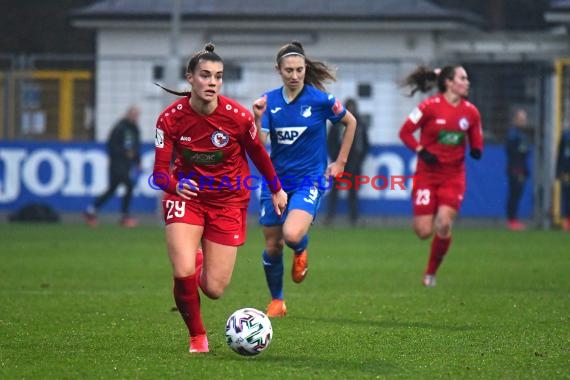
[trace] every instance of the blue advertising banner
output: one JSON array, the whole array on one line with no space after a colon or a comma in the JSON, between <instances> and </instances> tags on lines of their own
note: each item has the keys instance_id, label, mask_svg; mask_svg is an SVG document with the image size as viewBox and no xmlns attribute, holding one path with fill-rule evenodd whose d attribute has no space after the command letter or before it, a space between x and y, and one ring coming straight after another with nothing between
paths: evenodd
<instances>
[{"instance_id":1,"label":"blue advertising banner","mask_svg":"<svg viewBox=\"0 0 570 380\"><path fill-rule=\"evenodd\" d=\"M80 212L85 210L86 206L107 189L108 183L108 159L105 144L97 143L68 143L0 142L0 211L14 211L25 205L32 203L43 203L60 212ZM158 192L149 187L147 181L154 163L154 148L150 143L142 146L141 173L132 172L136 182L131 210L135 212L153 212L156 208ZM105 205L101 212L119 210L119 198L116 196ZM123 194L122 186L117 192L119 196Z\"/></svg>"},{"instance_id":2,"label":"blue advertising banner","mask_svg":"<svg viewBox=\"0 0 570 380\"><path fill-rule=\"evenodd\" d=\"M92 199L104 192L108 184L108 160L104 143L70 143L0 142L0 211L14 211L29 203L44 203L61 212L81 212ZM411 215L411 205L410 196L413 171L417 157L404 146L374 146L364 163L364 175L359 192L361 215L376 216L402 216ZM486 146L482 161L477 161L467 158L467 190L461 212L462 217L504 217L507 191L507 180L505 172L505 155L502 145ZM154 147L150 144L144 144L142 152L141 171L132 173L136 183L132 205L132 213L154 213L162 192L151 187L148 182L154 162ZM520 218L528 217L532 211L531 179L529 179L520 207ZM100 212L115 212L119 210L120 191ZM257 193L252 195L250 213L258 208ZM339 205L339 214L347 211L342 190ZM321 204L321 213L325 212L326 200ZM253 166L251 175L259 175Z\"/></svg>"},{"instance_id":3,"label":"blue advertising banner","mask_svg":"<svg viewBox=\"0 0 570 380\"><path fill-rule=\"evenodd\" d=\"M504 218L506 211L507 186L508 182L506 174L506 157L503 145L486 145L481 161L474 160L467 155L466 160L466 178L467 188L460 214L467 217L483 217ZM415 154L405 147L401 146L373 146L364 163L364 173L371 178L377 174L393 180L398 176L404 176L408 178L413 174L417 159ZM359 191L361 215L412 215L412 206L410 197L412 180L407 178L405 190L399 190L397 185L394 190L389 187L382 190L375 190L371 185L364 185ZM532 187L532 177L528 179L526 188L520 203L519 215L522 219L530 216L533 210ZM346 212L346 204L339 204L339 211ZM531 168L533 163L529 162Z\"/></svg>"}]
</instances>

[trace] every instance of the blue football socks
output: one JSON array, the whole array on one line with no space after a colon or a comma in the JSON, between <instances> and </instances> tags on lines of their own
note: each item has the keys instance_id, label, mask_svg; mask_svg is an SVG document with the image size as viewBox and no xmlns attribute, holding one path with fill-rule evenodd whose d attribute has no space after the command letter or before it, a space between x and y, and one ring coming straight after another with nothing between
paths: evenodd
<instances>
[{"instance_id":1,"label":"blue football socks","mask_svg":"<svg viewBox=\"0 0 570 380\"><path fill-rule=\"evenodd\" d=\"M299 243L292 243L288 241L285 242L289 248L290 247L293 250L295 254L299 254L303 252L307 247L309 242L309 238L308 235L303 236L303 237Z\"/></svg>"},{"instance_id":2,"label":"blue football socks","mask_svg":"<svg viewBox=\"0 0 570 380\"><path fill-rule=\"evenodd\" d=\"M284 272L283 255L276 257L271 257L264 251L262 255L262 261L266 278L267 284L269 288L271 295L272 299L283 299L283 276Z\"/></svg>"}]
</instances>

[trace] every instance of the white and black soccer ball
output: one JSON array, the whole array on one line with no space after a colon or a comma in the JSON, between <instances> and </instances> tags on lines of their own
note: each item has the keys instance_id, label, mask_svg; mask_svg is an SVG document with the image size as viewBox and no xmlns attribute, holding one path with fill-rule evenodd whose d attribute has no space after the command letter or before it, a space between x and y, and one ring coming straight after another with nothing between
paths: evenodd
<instances>
[{"instance_id":1,"label":"white and black soccer ball","mask_svg":"<svg viewBox=\"0 0 570 380\"><path fill-rule=\"evenodd\" d=\"M253 308L244 308L236 311L227 319L226 326L226 338L228 346L240 355L251 356L257 355L266 349L269 345L272 339L273 333L272 326L269 318L262 312Z\"/></svg>"}]
</instances>

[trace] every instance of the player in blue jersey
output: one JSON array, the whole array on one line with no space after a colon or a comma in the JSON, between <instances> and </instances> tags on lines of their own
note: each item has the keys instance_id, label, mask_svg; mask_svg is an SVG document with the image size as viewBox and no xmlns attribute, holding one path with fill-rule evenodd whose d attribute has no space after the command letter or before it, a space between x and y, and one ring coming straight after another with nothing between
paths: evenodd
<instances>
[{"instance_id":1,"label":"player in blue jersey","mask_svg":"<svg viewBox=\"0 0 570 380\"><path fill-rule=\"evenodd\" d=\"M272 300L266 312L269 317L283 317L286 313L286 306L283 297L283 249L285 244L294 251L292 271L293 282L299 283L304 280L308 269L307 261L308 231L317 213L321 199L328 185L325 179L343 172L356 130L356 120L334 96L325 92L324 82L336 79L333 71L324 63L308 59L301 44L296 40L280 48L277 54L276 68L283 82L283 86L267 92L253 103L253 110L260 137L263 142L270 136L272 161L284 189L288 193L289 201L287 210L279 217L270 206L270 194L265 187L261 192L260 219L265 239L265 249L263 253L263 265ZM334 124L339 122L347 126L336 161L327 166L327 120Z\"/></svg>"}]
</instances>

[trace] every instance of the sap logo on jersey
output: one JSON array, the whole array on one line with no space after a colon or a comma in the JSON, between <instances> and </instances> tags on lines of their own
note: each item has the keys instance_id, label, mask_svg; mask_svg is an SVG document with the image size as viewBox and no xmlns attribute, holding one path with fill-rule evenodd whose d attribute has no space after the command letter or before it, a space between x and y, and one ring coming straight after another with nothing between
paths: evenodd
<instances>
[{"instance_id":1,"label":"sap logo on jersey","mask_svg":"<svg viewBox=\"0 0 570 380\"><path fill-rule=\"evenodd\" d=\"M300 137L307 128L308 127L286 127L282 128L276 128L277 140L279 144L291 145Z\"/></svg>"}]
</instances>

